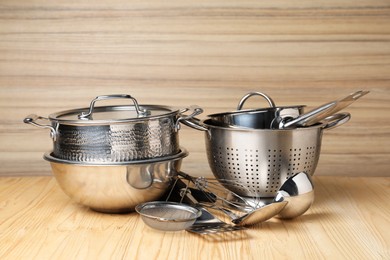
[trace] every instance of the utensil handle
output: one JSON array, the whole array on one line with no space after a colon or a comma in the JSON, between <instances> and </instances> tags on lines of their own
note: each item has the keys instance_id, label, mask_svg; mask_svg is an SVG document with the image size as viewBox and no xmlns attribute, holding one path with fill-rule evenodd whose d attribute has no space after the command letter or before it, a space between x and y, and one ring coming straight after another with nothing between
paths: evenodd
<instances>
[{"instance_id":1,"label":"utensil handle","mask_svg":"<svg viewBox=\"0 0 390 260\"><path fill-rule=\"evenodd\" d=\"M317 108L291 121L284 123L283 128L286 128L294 126L308 126L324 120L326 118L336 113L345 108L361 97L369 93L369 91L358 91L351 94L344 98L337 101L334 101Z\"/></svg>"},{"instance_id":2,"label":"utensil handle","mask_svg":"<svg viewBox=\"0 0 390 260\"><path fill-rule=\"evenodd\" d=\"M240 101L237 107L237 110L241 110L244 104L247 100L248 99L253 96L262 96L267 101L270 106L271 107L275 107L275 103L274 102L269 96L264 93L260 92L251 92L247 94L240 100Z\"/></svg>"},{"instance_id":3,"label":"utensil handle","mask_svg":"<svg viewBox=\"0 0 390 260\"><path fill-rule=\"evenodd\" d=\"M23 122L27 124L30 124L37 127L41 128L50 129L50 137L54 140L52 141L56 141L57 132L56 132L55 128L51 125L46 125L40 124L36 121L40 120L44 120L49 121L49 119L45 117L39 116L35 114L30 114L30 115L25 118L24 118Z\"/></svg>"},{"instance_id":4,"label":"utensil handle","mask_svg":"<svg viewBox=\"0 0 390 260\"><path fill-rule=\"evenodd\" d=\"M361 90L350 94L350 95L340 100L340 102L344 102L344 101L348 102L352 102L351 103L355 101L365 95L369 93L369 91L365 91ZM349 105L349 104L350 103L346 104Z\"/></svg>"},{"instance_id":5,"label":"utensil handle","mask_svg":"<svg viewBox=\"0 0 390 260\"><path fill-rule=\"evenodd\" d=\"M342 125L346 123L350 120L351 116L350 113L345 112L343 113L334 114L332 115L327 117L321 121L324 124L323 129L326 130L332 129Z\"/></svg>"},{"instance_id":6,"label":"utensil handle","mask_svg":"<svg viewBox=\"0 0 390 260\"><path fill-rule=\"evenodd\" d=\"M89 110L87 113L83 112L79 115L78 114L78 118L83 120L88 120L92 118L92 116L95 104L98 101L114 99L131 99L133 102L136 111L139 116L145 116L149 114L150 113L146 110L141 110L136 99L130 95L126 94L115 94L111 95L101 95L92 100L90 104Z\"/></svg>"},{"instance_id":7,"label":"utensil handle","mask_svg":"<svg viewBox=\"0 0 390 260\"><path fill-rule=\"evenodd\" d=\"M175 184L180 191L184 190L183 189L192 194L192 196L199 202L197 203L206 202L211 203L215 203L217 199L216 195L210 192L202 191L198 189L194 188L188 187L188 184L185 184L179 177L175 183Z\"/></svg>"},{"instance_id":8,"label":"utensil handle","mask_svg":"<svg viewBox=\"0 0 390 260\"><path fill-rule=\"evenodd\" d=\"M286 122L282 122L282 128L286 128L300 126L305 126L308 121L318 118L323 114L331 110L336 106L336 102L330 102L314 109L290 121Z\"/></svg>"}]
</instances>

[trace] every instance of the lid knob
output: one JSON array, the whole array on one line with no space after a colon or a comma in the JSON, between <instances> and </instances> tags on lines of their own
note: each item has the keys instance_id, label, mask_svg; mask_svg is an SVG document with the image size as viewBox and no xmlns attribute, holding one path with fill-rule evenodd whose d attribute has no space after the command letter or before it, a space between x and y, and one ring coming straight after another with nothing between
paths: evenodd
<instances>
[{"instance_id":1,"label":"lid knob","mask_svg":"<svg viewBox=\"0 0 390 260\"><path fill-rule=\"evenodd\" d=\"M137 113L138 117L144 117L150 115L150 111L143 109L140 108L136 99L130 95L126 94L114 94L112 95L101 95L92 100L90 104L89 111L87 112L82 112L82 113L78 115L78 118L82 120L92 120L92 116L95 104L97 101L113 99L130 99L133 101L135 109Z\"/></svg>"}]
</instances>

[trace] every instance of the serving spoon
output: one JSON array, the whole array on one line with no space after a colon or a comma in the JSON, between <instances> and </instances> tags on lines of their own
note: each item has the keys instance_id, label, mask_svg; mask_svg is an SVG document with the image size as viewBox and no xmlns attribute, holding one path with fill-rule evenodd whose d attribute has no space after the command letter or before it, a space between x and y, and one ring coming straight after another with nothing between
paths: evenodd
<instances>
[{"instance_id":1,"label":"serving spoon","mask_svg":"<svg viewBox=\"0 0 390 260\"><path fill-rule=\"evenodd\" d=\"M274 200L279 201L282 197L284 201L288 202L286 206L275 216L283 219L289 219L297 217L305 213L309 209L312 204L314 200L314 187L313 183L309 174L305 172L300 172L289 178L280 188Z\"/></svg>"}]
</instances>

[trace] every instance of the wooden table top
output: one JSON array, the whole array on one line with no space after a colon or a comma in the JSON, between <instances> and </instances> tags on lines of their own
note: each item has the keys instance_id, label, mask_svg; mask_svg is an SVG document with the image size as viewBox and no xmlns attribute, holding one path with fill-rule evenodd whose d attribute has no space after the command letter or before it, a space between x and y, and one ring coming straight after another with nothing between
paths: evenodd
<instances>
[{"instance_id":1,"label":"wooden table top","mask_svg":"<svg viewBox=\"0 0 390 260\"><path fill-rule=\"evenodd\" d=\"M390 235L390 178L382 177L348 177L314 176L316 198L312 207L302 216L290 221L273 219L241 231L223 233L211 235L197 235L185 231L175 232L164 232L153 230L145 225L137 213L121 214L106 214L94 212L71 201L62 191L53 177L0 177L0 259L187 259L287 259L389 259Z\"/></svg>"}]
</instances>

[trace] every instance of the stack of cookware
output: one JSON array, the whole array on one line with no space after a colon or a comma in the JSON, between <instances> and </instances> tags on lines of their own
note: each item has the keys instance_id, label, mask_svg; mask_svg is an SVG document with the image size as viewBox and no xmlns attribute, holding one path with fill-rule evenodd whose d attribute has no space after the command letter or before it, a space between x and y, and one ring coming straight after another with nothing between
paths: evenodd
<instances>
[{"instance_id":1,"label":"stack of cookware","mask_svg":"<svg viewBox=\"0 0 390 260\"><path fill-rule=\"evenodd\" d=\"M208 115L204 121L195 117L203 112L201 108L194 106L182 109L158 105L139 105L136 99L129 95L113 95L99 96L91 101L89 107L75 109L54 113L46 117L31 115L24 119L25 123L49 129L53 144L53 150L44 155L44 159L50 162L53 173L64 192L75 201L97 211L115 213L133 211L137 205L159 199L167 192L179 175L182 161L188 154L186 150L180 146L178 133L181 123L204 132L208 162L215 179L235 196L226 199L234 204L234 197L249 203L253 200L261 207L272 204L286 205L285 201L291 201L283 212L276 212L273 206L258 211L251 207L245 218L249 215L256 220L264 219L264 213L269 210L283 218L291 218L304 213L311 204L313 198L312 185L310 178L314 173L319 159L323 132L346 123L352 115L341 110L369 92L358 91L342 99L330 102L308 112L304 111L305 105L287 106L276 106L274 101L266 94L259 92L250 92L241 99L236 111ZM269 108L243 109L245 102L252 96L261 96L268 102ZM111 99L119 99L130 101L130 105L102 106L95 106L95 103ZM297 195L305 203L298 203ZM226 185L226 183L239 183L240 185Z\"/></svg>"},{"instance_id":2,"label":"stack of cookware","mask_svg":"<svg viewBox=\"0 0 390 260\"><path fill-rule=\"evenodd\" d=\"M202 109L195 107L180 109L157 105L139 105L136 99L129 95L107 95L98 97L92 100L89 107L75 109L54 113L46 117L31 115L24 119L25 123L50 129L50 135L53 141L53 150L44 155L44 159L50 162L54 176L65 193L74 200L97 211L115 213L132 211L137 204L159 198L170 186L172 177L180 170L182 159L188 155L187 151L179 145L178 131L180 127L180 121L191 118L201 113ZM110 99L123 99L132 103L129 105L103 106L95 106L96 102Z\"/></svg>"}]
</instances>

